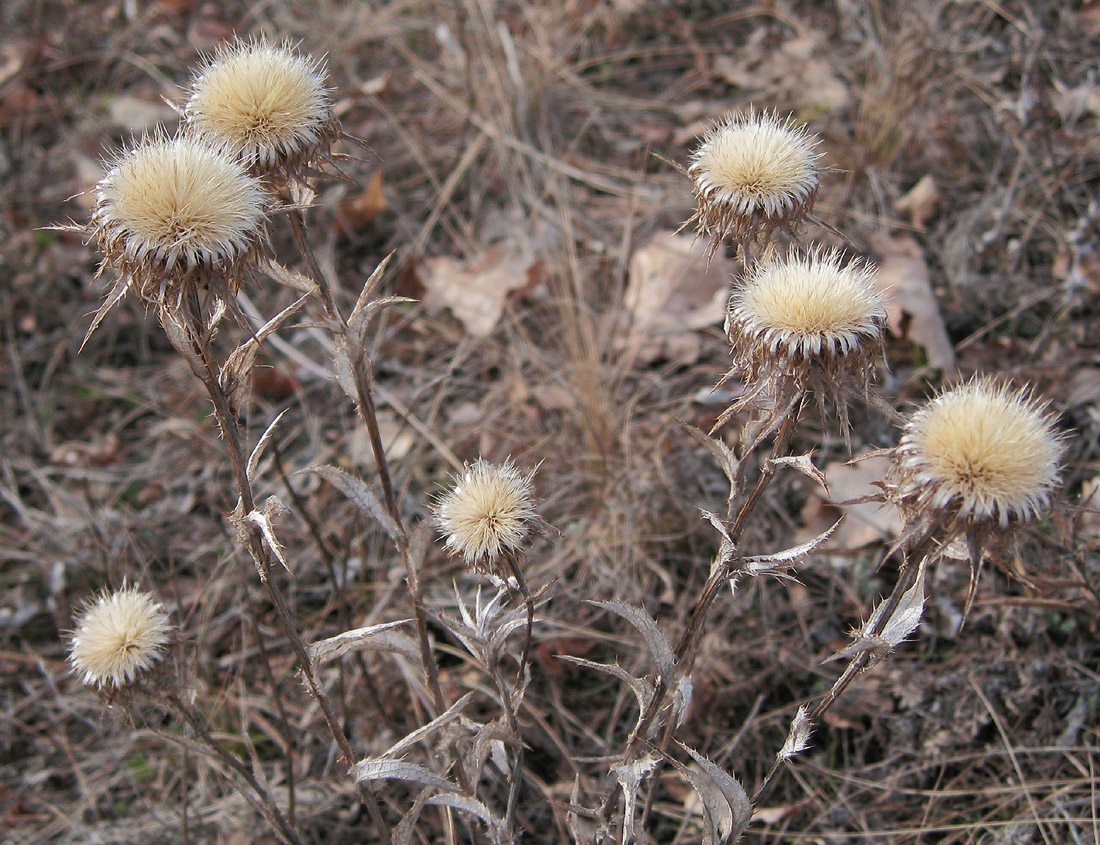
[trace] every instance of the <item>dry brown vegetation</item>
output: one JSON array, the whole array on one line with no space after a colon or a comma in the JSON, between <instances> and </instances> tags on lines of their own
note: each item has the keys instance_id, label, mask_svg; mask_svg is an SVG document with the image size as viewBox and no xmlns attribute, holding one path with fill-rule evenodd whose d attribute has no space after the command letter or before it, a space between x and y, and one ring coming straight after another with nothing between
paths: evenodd
<instances>
[{"instance_id":1,"label":"dry brown vegetation","mask_svg":"<svg viewBox=\"0 0 1100 845\"><path fill-rule=\"evenodd\" d=\"M521 710L526 776L515 819L524 842L569 842L569 803L596 809L615 784L608 772L638 716L633 694L620 682L558 658L567 654L653 676L653 659L634 628L592 600L643 606L674 643L684 629L720 540L698 511L724 508L725 480L711 453L680 424L708 429L729 399L708 392L731 365L720 316L698 317L737 266L719 254L705 275L651 249L693 213L690 183L676 168L713 120L751 104L793 114L823 137L825 172L815 213L874 261L895 294L883 392L903 410L962 373L1001 374L1049 398L1069 436L1060 506L983 574L966 626L958 629L970 576L965 562L935 568L922 627L895 655L859 677L815 732L812 748L775 777L745 842L1100 842L1096 770L1100 706L1098 456L1100 420L1097 55L1100 15L1096 3L771 3L730 11L728 3L550 2L235 3L7 1L0 5L0 374L0 538L5 596L0 609L0 838L14 842L278 841L185 726L154 706L110 708L69 671L65 638L76 606L95 590L130 579L156 591L180 630L170 668L213 738L259 774L305 842L385 842L350 779L250 562L225 519L239 495L206 395L154 320L132 301L118 306L77 354L103 290L94 253L78 236L39 228L90 214L86 191L102 175L101 156L173 116L197 56L235 33L264 32L327 58L341 123L373 151L344 146L343 178L322 179L308 217L316 249L345 313L380 260L395 251L382 290L422 301L390 309L370 335L381 427L403 516L415 525L464 459L514 460L533 481L548 528L528 551L525 580L548 591L533 632L531 681ZM897 579L889 519L854 508L843 537L798 570L798 581L756 581L714 604L695 660L693 702L677 738L735 774L751 793L769 769L798 706L822 696L842 669L829 659ZM306 642L412 615L403 566L383 533L307 467L328 463L372 480L372 451L315 329L306 318L265 341L246 417L250 443L284 410L260 487L291 506L278 528L294 573L274 571ZM321 677L356 755L378 755L435 715L409 660L368 653L330 663ZM768 552L810 537L837 512L794 472L771 485L744 542ZM646 842L701 842L704 815L682 773L667 766L647 792ZM474 691L465 716L483 724L501 716L490 680L445 625L430 624L447 705ZM424 598L432 613L455 617L483 583L435 543L425 559ZM835 425L811 417L794 446L828 471L837 501L871 461L851 467ZM487 841L481 823L437 807L424 809L414 841ZM690 291L657 306L668 334L657 337L637 320L642 276ZM894 445L898 430L880 417L853 407L853 452ZM396 827L418 790L390 783L377 788L383 817ZM291 290L248 288L243 305L269 316L295 299ZM478 794L502 811L509 780L489 763ZM806 238L845 247L835 232L810 224ZM274 247L292 255L290 226L276 222Z\"/></svg>"}]
</instances>

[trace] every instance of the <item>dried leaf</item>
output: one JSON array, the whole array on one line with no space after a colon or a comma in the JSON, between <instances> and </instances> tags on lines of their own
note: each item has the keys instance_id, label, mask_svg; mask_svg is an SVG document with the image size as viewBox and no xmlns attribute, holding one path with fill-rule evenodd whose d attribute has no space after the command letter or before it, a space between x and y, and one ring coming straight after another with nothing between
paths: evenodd
<instances>
[{"instance_id":1,"label":"dried leaf","mask_svg":"<svg viewBox=\"0 0 1100 845\"><path fill-rule=\"evenodd\" d=\"M401 539L400 529L370 488L365 482L334 467L326 466L314 466L301 471L319 475L339 490L362 512L376 519L395 543Z\"/></svg>"},{"instance_id":2,"label":"dried leaf","mask_svg":"<svg viewBox=\"0 0 1100 845\"><path fill-rule=\"evenodd\" d=\"M372 172L363 190L351 199L340 204L337 210L338 219L346 228L353 231L364 228L370 225L378 214L388 208L383 189L384 177L383 172L380 168Z\"/></svg>"},{"instance_id":3,"label":"dried leaf","mask_svg":"<svg viewBox=\"0 0 1100 845\"><path fill-rule=\"evenodd\" d=\"M730 485L730 492L727 502L735 495L740 462L731 448L718 438L710 436L701 430L692 426L683 424L684 429L697 441L705 447L720 465Z\"/></svg>"},{"instance_id":4,"label":"dried leaf","mask_svg":"<svg viewBox=\"0 0 1100 845\"><path fill-rule=\"evenodd\" d=\"M354 765L351 771L353 778L359 783L380 780L401 780L414 782L448 791L457 792L461 790L455 784L421 766L400 760L365 758Z\"/></svg>"},{"instance_id":5,"label":"dried leaf","mask_svg":"<svg viewBox=\"0 0 1100 845\"><path fill-rule=\"evenodd\" d=\"M782 761L790 758L800 753L808 747L813 728L813 723L809 716L808 705L801 705L791 723L786 741L777 755L777 760Z\"/></svg>"},{"instance_id":6,"label":"dried leaf","mask_svg":"<svg viewBox=\"0 0 1100 845\"><path fill-rule=\"evenodd\" d=\"M894 205L896 212L908 214L913 226L922 232L934 214L941 198L934 179L930 174L926 174L914 184L912 188L896 201Z\"/></svg>"},{"instance_id":7,"label":"dried leaf","mask_svg":"<svg viewBox=\"0 0 1100 845\"><path fill-rule=\"evenodd\" d=\"M882 630L879 636L892 647L896 647L917 627L923 614L925 599L924 588L925 570L923 560L915 582L902 596L901 600ZM882 601L864 625L863 631L868 632L878 625L887 601Z\"/></svg>"},{"instance_id":8,"label":"dried leaf","mask_svg":"<svg viewBox=\"0 0 1100 845\"><path fill-rule=\"evenodd\" d=\"M684 364L694 363L700 352L700 340L693 332L721 322L725 315L733 262L720 255L714 256L708 268L706 243L689 234L678 235L669 231L658 231L649 244L636 250L630 259L628 284L623 304L632 321L622 344L627 353L643 362L664 358Z\"/></svg>"},{"instance_id":9,"label":"dried leaf","mask_svg":"<svg viewBox=\"0 0 1100 845\"><path fill-rule=\"evenodd\" d=\"M352 651L379 651L399 654L413 661L419 662L420 658L419 646L413 638L394 629L411 621L407 619L350 630L310 645L308 651L311 664L315 672L321 665Z\"/></svg>"},{"instance_id":10,"label":"dried leaf","mask_svg":"<svg viewBox=\"0 0 1100 845\"><path fill-rule=\"evenodd\" d=\"M303 294L312 294L318 290L316 283L307 276L287 268L273 259L269 259L263 264L264 272L275 282Z\"/></svg>"},{"instance_id":11,"label":"dried leaf","mask_svg":"<svg viewBox=\"0 0 1100 845\"><path fill-rule=\"evenodd\" d=\"M653 686L645 680L634 676L617 664L604 664L569 655L557 655L558 659L609 674L627 683L635 694L639 704L639 718L648 707L652 699L654 692Z\"/></svg>"},{"instance_id":12,"label":"dried leaf","mask_svg":"<svg viewBox=\"0 0 1100 845\"><path fill-rule=\"evenodd\" d=\"M262 538L274 556L287 571L292 572L284 553L284 548L275 533L272 523L273 515L285 510L285 506L281 505L276 497L272 496L266 500L263 511L252 510L245 517L245 521L259 528Z\"/></svg>"},{"instance_id":13,"label":"dried leaf","mask_svg":"<svg viewBox=\"0 0 1100 845\"><path fill-rule=\"evenodd\" d=\"M690 708L694 689L691 677L685 676L680 678L673 693L673 706L672 708L675 726L680 727Z\"/></svg>"},{"instance_id":14,"label":"dried leaf","mask_svg":"<svg viewBox=\"0 0 1100 845\"><path fill-rule=\"evenodd\" d=\"M778 564L787 564L799 560L814 551L830 537L842 521L843 517L828 529L817 536L806 542L781 551L766 555L746 557L744 561L750 574L757 574L755 568L761 564L773 565Z\"/></svg>"},{"instance_id":15,"label":"dried leaf","mask_svg":"<svg viewBox=\"0 0 1100 845\"><path fill-rule=\"evenodd\" d=\"M459 717L472 697L474 693L470 692L460 698L444 712L427 724L410 733L388 749L382 756L388 758L398 757L415 744Z\"/></svg>"},{"instance_id":16,"label":"dried leaf","mask_svg":"<svg viewBox=\"0 0 1100 845\"><path fill-rule=\"evenodd\" d=\"M620 602L591 601L589 603L610 611L624 618L641 633L656 661L661 678L665 681L666 686L673 686L677 677L676 660L668 640L652 618L642 609Z\"/></svg>"},{"instance_id":17,"label":"dried leaf","mask_svg":"<svg viewBox=\"0 0 1100 845\"><path fill-rule=\"evenodd\" d=\"M829 486L825 474L812 463L811 455L788 456L770 459L769 463L773 466L789 466L797 470L815 481L829 494Z\"/></svg>"},{"instance_id":18,"label":"dried leaf","mask_svg":"<svg viewBox=\"0 0 1100 845\"><path fill-rule=\"evenodd\" d=\"M502 845L513 841L504 821L493 813L481 802L468 796L459 794L434 795L426 802L431 805L451 807L477 817L484 821L488 829L490 842L494 845Z\"/></svg>"},{"instance_id":19,"label":"dried leaf","mask_svg":"<svg viewBox=\"0 0 1100 845\"><path fill-rule=\"evenodd\" d=\"M830 486L830 495L823 497L816 493L808 498L801 514L804 526L798 533L798 540L807 539L826 529L841 513L845 515L844 521L835 532L831 548L854 550L875 543L891 542L901 531L901 518L897 509L867 498L882 492L878 485L886 476L892 463L890 457L858 455L849 462L831 462L824 467Z\"/></svg>"},{"instance_id":20,"label":"dried leaf","mask_svg":"<svg viewBox=\"0 0 1100 845\"><path fill-rule=\"evenodd\" d=\"M239 416L246 400L251 382L250 377L262 341L274 331L308 299L309 295L304 295L273 317L253 334L249 339L235 349L226 360L219 373L219 382L229 402L231 412L235 415Z\"/></svg>"},{"instance_id":21,"label":"dried leaf","mask_svg":"<svg viewBox=\"0 0 1100 845\"><path fill-rule=\"evenodd\" d=\"M448 257L425 258L420 267L420 276L426 291L424 302L430 312L437 313L445 308L450 310L472 336L480 338L490 335L503 314L505 302L511 292L528 288L536 279L538 267L533 258L513 242L500 241L469 262L460 262Z\"/></svg>"},{"instance_id":22,"label":"dried leaf","mask_svg":"<svg viewBox=\"0 0 1100 845\"><path fill-rule=\"evenodd\" d=\"M886 297L887 320L892 330L900 336L904 336L903 321L906 314L910 320L908 335L916 343L924 347L931 366L946 370L953 370L955 365L954 349L947 332L939 306L931 287L929 270L921 248L912 235L902 233L894 235L881 231L871 237L872 246L881 257L877 267L876 284Z\"/></svg>"},{"instance_id":23,"label":"dried leaf","mask_svg":"<svg viewBox=\"0 0 1100 845\"><path fill-rule=\"evenodd\" d=\"M719 824L722 843L738 840L752 819L752 805L741 783L710 760L693 749L681 743L677 743L684 751L688 753L708 776L721 794L729 808L729 827Z\"/></svg>"},{"instance_id":24,"label":"dried leaf","mask_svg":"<svg viewBox=\"0 0 1100 845\"><path fill-rule=\"evenodd\" d=\"M613 766L612 770L622 790L624 797L624 811L622 845L629 845L633 841L635 824L638 792L643 781L655 768L659 758L652 754L648 754L633 761Z\"/></svg>"},{"instance_id":25,"label":"dried leaf","mask_svg":"<svg viewBox=\"0 0 1100 845\"><path fill-rule=\"evenodd\" d=\"M249 480L254 482L258 465L263 453L271 439L278 424L287 412L285 409L270 423L257 443L250 455L247 463L246 474Z\"/></svg>"}]
</instances>

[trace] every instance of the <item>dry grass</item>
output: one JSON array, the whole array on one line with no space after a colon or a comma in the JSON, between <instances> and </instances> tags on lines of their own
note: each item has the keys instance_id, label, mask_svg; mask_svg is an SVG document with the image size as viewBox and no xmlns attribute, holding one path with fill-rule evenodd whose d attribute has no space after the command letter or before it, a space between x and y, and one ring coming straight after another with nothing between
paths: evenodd
<instances>
[{"instance_id":1,"label":"dry grass","mask_svg":"<svg viewBox=\"0 0 1100 845\"><path fill-rule=\"evenodd\" d=\"M715 117L751 104L797 114L822 134L827 164L815 211L870 256L871 235L888 228L913 232L927 262L962 374L979 370L1034 384L1070 428L1063 509L1025 534L1010 564L1029 580L986 571L966 627L957 630L969 578L965 565L937 568L921 632L894 657L857 679L815 735L813 749L778 776L745 842L1100 842L1096 793L1100 580L1095 502L1100 416L1096 323L1100 292L1095 198L1100 181L1094 21L1058 4L934 3L918 15L894 3L794 3L729 12L726 4L433 2L266 4L8 2L0 4L0 337L0 548L5 596L0 614L0 838L13 842L277 841L183 728L152 706L131 725L122 706L108 709L68 671L63 634L84 597L125 579L153 586L183 634L172 668L214 738L260 772L307 842L382 842L347 777L253 570L225 522L238 494L204 392L139 305L123 303L76 354L100 295L94 252L77 237L35 228L90 214L85 199L65 200L95 183L99 156L165 115L159 98L178 99L197 55L237 30L293 39L328 60L341 122L375 152L340 164L352 181L325 180L309 217L318 252L346 311L377 262L396 249L385 291L421 297L423 256L471 257L505 239L538 260L535 283L512 299L492 335L474 340L451 315L413 306L392 310L371 337L382 424L403 514L415 523L455 469L450 456L541 466L534 482L549 529L529 552L526 581L553 585L532 645L533 675L522 710L528 777L516 819L526 842L563 842L574 779L590 808L610 789L607 755L620 751L638 710L629 689L556 656L569 654L652 674L652 660L631 626L585 600L618 600L646 608L674 642L684 629L718 543L697 512L724 508L723 473L677 421L708 429L721 407L694 401L730 367L719 328L704 334L699 360L641 362L623 353L621 312L630 256L653 232L676 227L693 212L690 182L664 160L684 163L696 135ZM305 641L411 615L402 567L387 540L332 487L296 470L327 463L372 478L373 458L351 407L332 380L316 332L294 326L266 347L247 419L252 442L285 409L262 485L293 507L279 527L295 577L278 576ZM799 584L756 583L714 605L696 662L694 704L677 736L753 786L766 775L797 706L827 691L840 669L825 661L896 580L883 542L803 566ZM323 679L357 755L379 754L427 719L410 666L376 655L334 663ZM810 484L793 473L772 485L744 541L751 549L781 549L801 525ZM683 777L667 768L653 791L647 834L660 843L701 841ZM446 701L477 689L471 719L497 718L489 683L442 625L432 623ZM890 339L888 394L902 406L923 399L942 378L909 339ZM451 617L479 583L435 543L426 560L426 603ZM894 210L895 201L929 173L943 197L922 232ZM843 443L812 418L796 443L827 461L844 457ZM896 443L891 426L853 413L854 450ZM379 171L387 207L368 219L346 208ZM379 793L391 825L411 806L415 791L398 784ZM418 841L445 841L445 813L425 809ZM282 291L253 297L268 315L294 298ZM504 779L482 783L484 800L505 806ZM484 830L456 821L452 841L482 841ZM835 234L810 227L813 239L840 246ZM275 246L292 246L289 226L279 226Z\"/></svg>"}]
</instances>

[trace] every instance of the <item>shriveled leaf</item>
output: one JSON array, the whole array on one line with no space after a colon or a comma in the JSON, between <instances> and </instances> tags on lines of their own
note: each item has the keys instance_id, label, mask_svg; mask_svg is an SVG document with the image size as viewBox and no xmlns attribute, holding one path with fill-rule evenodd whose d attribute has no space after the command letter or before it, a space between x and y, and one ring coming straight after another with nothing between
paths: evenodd
<instances>
[{"instance_id":1,"label":"shriveled leaf","mask_svg":"<svg viewBox=\"0 0 1100 845\"><path fill-rule=\"evenodd\" d=\"M720 793L729 809L728 826L719 822L720 842L738 841L752 819L752 805L741 783L710 760L693 749L681 743L676 743L693 758Z\"/></svg>"},{"instance_id":2,"label":"shriveled leaf","mask_svg":"<svg viewBox=\"0 0 1100 845\"><path fill-rule=\"evenodd\" d=\"M784 550L767 555L753 556L744 558L748 574L761 574L772 571L779 564L787 564L795 562L814 551L830 537L842 521L843 517L824 532L806 542Z\"/></svg>"},{"instance_id":3,"label":"shriveled leaf","mask_svg":"<svg viewBox=\"0 0 1100 845\"><path fill-rule=\"evenodd\" d=\"M250 378L261 343L308 299L308 295L304 295L273 317L261 327L246 341L235 349L226 360L219 373L218 380L229 401L231 410L234 414L239 416L247 398L250 385Z\"/></svg>"},{"instance_id":4,"label":"shriveled leaf","mask_svg":"<svg viewBox=\"0 0 1100 845\"><path fill-rule=\"evenodd\" d=\"M274 433L277 426L288 410L284 410L271 422L264 432L251 453L247 463L246 474L250 481L255 481L255 475L261 458Z\"/></svg>"},{"instance_id":5,"label":"shriveled leaf","mask_svg":"<svg viewBox=\"0 0 1100 845\"><path fill-rule=\"evenodd\" d=\"M669 642L654 620L642 609L620 602L591 601L590 603L619 615L636 628L643 637L655 659L660 674L668 686L672 686L677 676L676 660Z\"/></svg>"},{"instance_id":6,"label":"shriveled leaf","mask_svg":"<svg viewBox=\"0 0 1100 845\"><path fill-rule=\"evenodd\" d=\"M308 652L311 664L315 671L322 665L353 651L369 651L395 653L417 662L421 659L418 645L413 638L395 629L411 621L406 619L354 629L317 642L309 646Z\"/></svg>"},{"instance_id":7,"label":"shriveled leaf","mask_svg":"<svg viewBox=\"0 0 1100 845\"><path fill-rule=\"evenodd\" d=\"M365 758L354 765L351 771L353 778L358 782L368 782L380 780L400 780L413 782L447 791L455 792L460 791L457 785L419 765L399 760L372 758Z\"/></svg>"},{"instance_id":8,"label":"shriveled leaf","mask_svg":"<svg viewBox=\"0 0 1100 845\"><path fill-rule=\"evenodd\" d=\"M163 311L160 315L161 324L171 345L189 364L194 374L201 379L205 377L205 367L196 347L196 339L190 329L170 311ZM97 324L93 323L93 328L89 330L89 335Z\"/></svg>"},{"instance_id":9,"label":"shriveled leaf","mask_svg":"<svg viewBox=\"0 0 1100 845\"><path fill-rule=\"evenodd\" d=\"M504 821L489 810L482 802L465 795L448 793L435 795L428 799L427 803L431 805L450 807L474 816L482 820L487 825L490 842L494 845L504 845L513 841Z\"/></svg>"},{"instance_id":10,"label":"shriveled leaf","mask_svg":"<svg viewBox=\"0 0 1100 845\"><path fill-rule=\"evenodd\" d=\"M275 533L272 523L272 516L286 508L273 496L268 498L263 511L254 510L245 515L245 520L259 529L265 544L283 567L289 572L292 572L285 556L284 548Z\"/></svg>"},{"instance_id":11,"label":"shriveled leaf","mask_svg":"<svg viewBox=\"0 0 1100 845\"><path fill-rule=\"evenodd\" d=\"M277 283L290 288L300 293L311 295L318 290L316 283L305 275L288 269L280 263L272 259L268 259L264 265L264 270L269 277Z\"/></svg>"},{"instance_id":12,"label":"shriveled leaf","mask_svg":"<svg viewBox=\"0 0 1100 845\"><path fill-rule=\"evenodd\" d=\"M672 708L675 726L680 727L689 710L693 695L693 684L690 677L685 676L680 678L673 692L673 706Z\"/></svg>"},{"instance_id":13,"label":"shriveled leaf","mask_svg":"<svg viewBox=\"0 0 1100 845\"><path fill-rule=\"evenodd\" d=\"M738 480L740 462L730 447L720 439L710 436L701 430L689 425L683 424L684 429L697 441L705 447L720 465L730 485L730 493L726 500L731 500L735 494Z\"/></svg>"},{"instance_id":14,"label":"shriveled leaf","mask_svg":"<svg viewBox=\"0 0 1100 845\"><path fill-rule=\"evenodd\" d=\"M559 659L611 675L625 682L634 693L638 701L640 713L644 713L651 701L654 693L653 686L643 679L635 677L617 664L604 664L569 655L556 655Z\"/></svg>"},{"instance_id":15,"label":"shriveled leaf","mask_svg":"<svg viewBox=\"0 0 1100 845\"><path fill-rule=\"evenodd\" d=\"M925 601L924 586L925 572L923 562L915 582L902 596L898 605L881 631L880 636L894 648L916 629L923 614ZM865 626L865 631L872 630L879 625L886 604L885 600L875 610Z\"/></svg>"},{"instance_id":16,"label":"shriveled leaf","mask_svg":"<svg viewBox=\"0 0 1100 845\"><path fill-rule=\"evenodd\" d=\"M104 301L97 310L89 327L82 341L80 350L86 345L89 339L107 315L122 299L134 284L131 276L123 276L115 282ZM81 227L73 227L73 230L83 233L86 231ZM165 326L166 333L169 327Z\"/></svg>"},{"instance_id":17,"label":"shriveled leaf","mask_svg":"<svg viewBox=\"0 0 1100 845\"><path fill-rule=\"evenodd\" d=\"M415 799L412 806L399 823L393 830L391 837L391 845L414 845L419 842L417 835L417 825L423 808L426 804L428 799L434 793L434 789L427 787Z\"/></svg>"},{"instance_id":18,"label":"shriveled leaf","mask_svg":"<svg viewBox=\"0 0 1100 845\"><path fill-rule=\"evenodd\" d=\"M790 726L788 735L783 746L777 755L777 759L781 761L788 759L800 753L808 747L813 728L813 723L809 716L809 711L807 705L801 705L798 710Z\"/></svg>"},{"instance_id":19,"label":"shriveled leaf","mask_svg":"<svg viewBox=\"0 0 1100 845\"><path fill-rule=\"evenodd\" d=\"M934 214L941 199L941 195L931 174L926 174L895 202L894 207L896 211L907 214L913 227L922 232Z\"/></svg>"},{"instance_id":20,"label":"shriveled leaf","mask_svg":"<svg viewBox=\"0 0 1100 845\"><path fill-rule=\"evenodd\" d=\"M377 497L365 482L337 468L328 466L314 466L302 471L315 473L323 478L339 490L362 512L376 519L393 541L399 541L401 535L398 526Z\"/></svg>"},{"instance_id":21,"label":"shriveled leaf","mask_svg":"<svg viewBox=\"0 0 1100 845\"><path fill-rule=\"evenodd\" d=\"M436 314L444 308L449 309L473 337L483 338L490 334L501 318L506 300L511 292L529 287L538 276L538 266L535 260L514 242L502 241L493 245L469 262L460 262L448 257L426 258L420 266L420 276L426 291L424 302L429 311Z\"/></svg>"},{"instance_id":22,"label":"shriveled leaf","mask_svg":"<svg viewBox=\"0 0 1100 845\"><path fill-rule=\"evenodd\" d=\"M812 463L811 455L799 455L782 457L771 459L770 463L774 466L790 466L815 481L829 494L829 486L826 477L822 471Z\"/></svg>"},{"instance_id":23,"label":"shriveled leaf","mask_svg":"<svg viewBox=\"0 0 1100 845\"><path fill-rule=\"evenodd\" d=\"M370 320L372 312L370 302L374 291L381 280L386 268L393 257L395 252L391 252L379 263L371 274L366 280L349 317L348 324L349 332L357 341L356 346L361 345L365 330Z\"/></svg>"},{"instance_id":24,"label":"shriveled leaf","mask_svg":"<svg viewBox=\"0 0 1100 845\"><path fill-rule=\"evenodd\" d=\"M651 753L630 762L614 766L612 770L622 790L624 797L624 812L622 845L630 845L634 838L638 792L642 783L653 771L657 764L659 758Z\"/></svg>"},{"instance_id":25,"label":"shriveled leaf","mask_svg":"<svg viewBox=\"0 0 1100 845\"><path fill-rule=\"evenodd\" d=\"M392 746L384 753L383 757L390 758L396 757L402 754L416 743L426 738L460 716L474 694L471 692L461 697L445 711L430 722L409 734Z\"/></svg>"}]
</instances>

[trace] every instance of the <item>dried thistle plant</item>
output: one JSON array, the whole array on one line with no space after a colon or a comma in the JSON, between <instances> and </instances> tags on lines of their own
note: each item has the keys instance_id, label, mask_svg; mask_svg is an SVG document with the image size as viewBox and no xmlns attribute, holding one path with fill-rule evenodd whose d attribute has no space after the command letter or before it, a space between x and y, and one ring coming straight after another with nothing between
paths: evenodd
<instances>
[{"instance_id":1,"label":"dried thistle plant","mask_svg":"<svg viewBox=\"0 0 1100 845\"><path fill-rule=\"evenodd\" d=\"M101 689L118 689L133 683L163 658L173 628L161 604L152 595L133 586L124 585L117 590L104 592L89 602L80 610L71 639L69 656L70 664L85 684Z\"/></svg>"},{"instance_id":2,"label":"dried thistle plant","mask_svg":"<svg viewBox=\"0 0 1100 845\"><path fill-rule=\"evenodd\" d=\"M705 134L700 145L692 154L687 172L692 181L697 210L687 223L696 223L703 233L711 238L711 253L724 243L744 244L761 238L766 239L778 228L794 230L813 208L818 188L819 139L805 127L796 125L792 118L782 119L774 112L749 112L730 115Z\"/></svg>"},{"instance_id":3,"label":"dried thistle plant","mask_svg":"<svg viewBox=\"0 0 1100 845\"><path fill-rule=\"evenodd\" d=\"M183 112L187 128L202 137L223 145L255 175L266 177L278 183L303 179L310 165L330 152L331 144L340 134L332 103L324 61L303 55L289 43L273 44L262 38L247 40L237 39L218 48L195 74Z\"/></svg>"}]
</instances>

